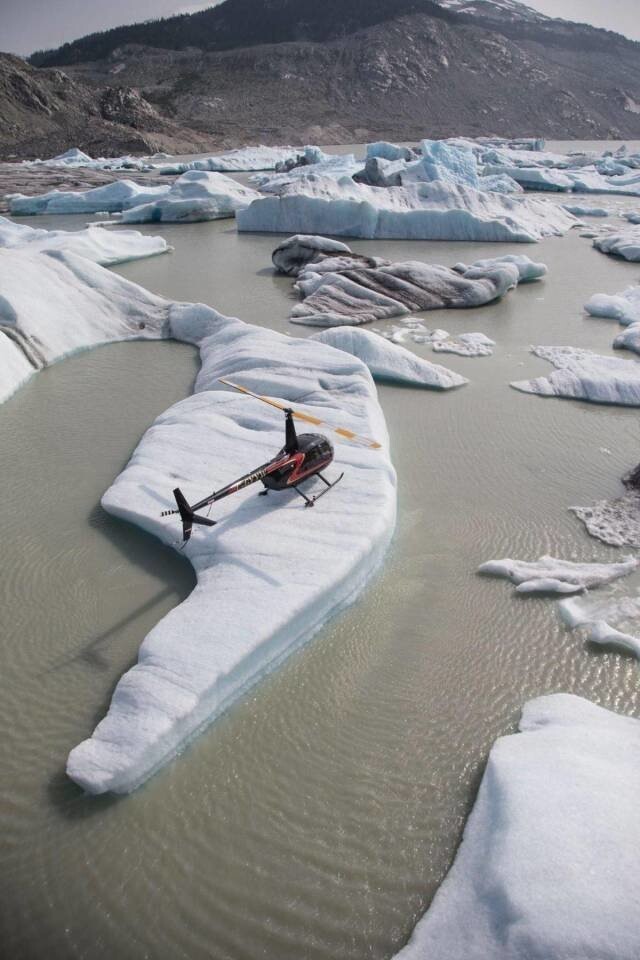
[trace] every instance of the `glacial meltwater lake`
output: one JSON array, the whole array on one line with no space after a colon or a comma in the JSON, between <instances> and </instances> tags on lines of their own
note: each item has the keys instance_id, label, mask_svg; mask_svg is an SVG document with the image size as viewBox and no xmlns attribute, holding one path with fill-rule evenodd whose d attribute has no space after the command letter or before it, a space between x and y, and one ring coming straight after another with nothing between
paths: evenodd
<instances>
[{"instance_id":1,"label":"glacial meltwater lake","mask_svg":"<svg viewBox=\"0 0 640 960\"><path fill-rule=\"evenodd\" d=\"M404 944L449 867L493 740L514 730L524 701L539 694L565 690L640 717L637 660L590 646L560 626L553 599L516 596L510 584L476 575L479 563L501 557L614 560L624 553L592 540L567 508L617 494L620 476L640 459L639 410L524 395L507 383L549 372L550 365L529 353L530 344L575 345L610 354L617 323L585 317L583 305L594 292L614 293L640 280L640 266L606 257L575 232L534 245L354 240L356 252L450 264L514 252L548 263L550 275L485 308L422 314L428 326L457 332L482 331L497 342L493 357L474 359L432 353L428 345L406 344L411 350L468 376L471 384L449 393L379 385L398 476L399 525L384 570L349 610L327 626L133 795L89 798L64 775L67 754L102 718L117 680L133 663L148 629L191 591L195 579L187 561L135 527L106 515L98 502L155 416L189 392L197 369L197 350L172 342L117 344L71 358L38 374L2 407L2 577L0 581L0 956L15 960L387 960ZM117 272L166 297L208 303L224 313L301 337L314 330L288 324L293 282L271 270L272 235L238 235L232 220L201 224L142 227L144 233L164 235L175 248L172 254L122 266ZM88 217L47 217L25 219L30 225L79 229ZM632 198L566 197L618 211L639 206ZM640 587L639 573L624 581L624 590Z\"/></svg>"}]
</instances>

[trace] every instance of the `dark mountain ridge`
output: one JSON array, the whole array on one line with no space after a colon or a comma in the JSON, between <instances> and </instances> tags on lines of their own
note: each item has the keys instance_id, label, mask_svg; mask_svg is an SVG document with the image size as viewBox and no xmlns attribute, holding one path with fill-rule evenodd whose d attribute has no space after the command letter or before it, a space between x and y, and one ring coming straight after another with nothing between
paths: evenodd
<instances>
[{"instance_id":1,"label":"dark mountain ridge","mask_svg":"<svg viewBox=\"0 0 640 960\"><path fill-rule=\"evenodd\" d=\"M33 56L32 63L62 66L80 92L93 89L102 107L101 120L126 119L125 101L137 98L138 132L165 124L167 134L203 150L253 143L349 143L381 138L401 140L458 135L544 136L559 139L640 139L640 45L615 33L544 16L512 0L324 0L226 0L221 5L198 13L106 31ZM25 66L34 82L52 71ZM12 139L0 124L0 148ZM127 93L105 95L105 88L122 87ZM0 87L0 121L7 95ZM71 139L65 145L83 145L84 141Z\"/></svg>"}]
</instances>

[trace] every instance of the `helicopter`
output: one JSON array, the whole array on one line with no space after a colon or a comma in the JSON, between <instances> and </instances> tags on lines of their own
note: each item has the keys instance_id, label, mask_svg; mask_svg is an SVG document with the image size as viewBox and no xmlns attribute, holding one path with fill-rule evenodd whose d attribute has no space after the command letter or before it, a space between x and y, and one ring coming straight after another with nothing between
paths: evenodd
<instances>
[{"instance_id":1,"label":"helicopter","mask_svg":"<svg viewBox=\"0 0 640 960\"><path fill-rule=\"evenodd\" d=\"M331 483L321 472L334 460L334 447L325 434L315 433L296 434L294 418L313 425L327 427L342 438L373 449L380 449L381 443L362 437L347 429L331 427L322 420L309 414L296 410L268 397L257 394L246 388L220 377L219 382L277 408L285 413L285 444L272 459L194 504L190 505L179 486L172 491L178 508L161 512L162 517L179 514L182 522L183 545L191 538L193 523L212 527L218 522L196 512L260 480L265 488L258 495L265 496L271 491L295 490L305 502L305 507L313 507L317 501L343 478L343 472ZM325 484L325 489L313 496L309 496L300 489L298 485L316 476Z\"/></svg>"}]
</instances>

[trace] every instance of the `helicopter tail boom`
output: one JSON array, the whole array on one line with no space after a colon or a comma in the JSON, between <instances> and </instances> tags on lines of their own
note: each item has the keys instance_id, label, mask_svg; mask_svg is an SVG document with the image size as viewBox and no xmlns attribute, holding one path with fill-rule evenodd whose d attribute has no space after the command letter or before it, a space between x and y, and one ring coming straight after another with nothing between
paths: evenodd
<instances>
[{"instance_id":1,"label":"helicopter tail boom","mask_svg":"<svg viewBox=\"0 0 640 960\"><path fill-rule=\"evenodd\" d=\"M180 488L175 488L173 492L178 508L182 523L183 531L183 538L184 542L188 541L192 532L192 526L194 523L208 526L214 526L217 522L209 518L196 515L188 503Z\"/></svg>"}]
</instances>

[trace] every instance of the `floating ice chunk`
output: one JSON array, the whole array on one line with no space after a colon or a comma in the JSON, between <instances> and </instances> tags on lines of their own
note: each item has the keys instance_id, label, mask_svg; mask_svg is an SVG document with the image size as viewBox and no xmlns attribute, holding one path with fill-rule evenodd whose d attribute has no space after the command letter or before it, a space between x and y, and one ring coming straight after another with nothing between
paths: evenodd
<instances>
[{"instance_id":1,"label":"floating ice chunk","mask_svg":"<svg viewBox=\"0 0 640 960\"><path fill-rule=\"evenodd\" d=\"M126 209L122 214L122 223L168 222L189 223L232 217L241 209L246 206L259 196L257 192L221 174L194 170L181 175L171 186L168 192L152 202Z\"/></svg>"},{"instance_id":2,"label":"floating ice chunk","mask_svg":"<svg viewBox=\"0 0 640 960\"><path fill-rule=\"evenodd\" d=\"M640 915L635 907L640 897L640 875L637 868L639 771L640 723L631 717L619 716L575 696L558 694L527 702L519 725L521 733L499 739L494 745L456 859L424 918L419 922L407 946L396 955L398 960L571 960L636 960L640 941Z\"/></svg>"},{"instance_id":3,"label":"floating ice chunk","mask_svg":"<svg viewBox=\"0 0 640 960\"><path fill-rule=\"evenodd\" d=\"M335 179L308 174L284 186L280 195L260 198L238 214L238 230L245 231L327 234L344 237L352 236L368 238L467 240L533 242L544 236L561 235L578 222L573 217L553 203L535 198L506 196L442 182L420 183L406 187L377 188L354 182L350 176Z\"/></svg>"},{"instance_id":4,"label":"floating ice chunk","mask_svg":"<svg viewBox=\"0 0 640 960\"><path fill-rule=\"evenodd\" d=\"M575 204L563 204L564 209L579 218L586 217L604 218L610 216L610 211L601 207L593 207Z\"/></svg>"},{"instance_id":5,"label":"floating ice chunk","mask_svg":"<svg viewBox=\"0 0 640 960\"><path fill-rule=\"evenodd\" d=\"M618 630L617 626L640 619L640 596L611 596L603 599L590 597L579 599L574 598L562 601L558 605L559 616L568 629L584 628L588 640L603 645L611 645L620 647L640 658L640 639Z\"/></svg>"},{"instance_id":6,"label":"floating ice chunk","mask_svg":"<svg viewBox=\"0 0 640 960\"><path fill-rule=\"evenodd\" d=\"M368 144L366 148L366 158L379 158L391 161L400 160L408 161L416 158L417 152L408 147L401 146L385 141L376 142Z\"/></svg>"},{"instance_id":7,"label":"floating ice chunk","mask_svg":"<svg viewBox=\"0 0 640 960\"><path fill-rule=\"evenodd\" d=\"M250 146L229 151L225 153L192 161L185 167L187 169L226 173L231 172L244 172L270 170L275 170L277 164L295 159L299 152L299 148L287 146L279 147L260 146Z\"/></svg>"},{"instance_id":8,"label":"floating ice chunk","mask_svg":"<svg viewBox=\"0 0 640 960\"><path fill-rule=\"evenodd\" d=\"M81 231L51 231L44 229L34 229L27 225L18 224L0 216L0 249L28 247L31 252L41 252L59 250L73 253L105 266L109 266L167 252L171 249L163 237L146 236L137 231L130 230L116 233L93 225Z\"/></svg>"},{"instance_id":9,"label":"floating ice chunk","mask_svg":"<svg viewBox=\"0 0 640 960\"><path fill-rule=\"evenodd\" d=\"M46 160L28 160L22 161L24 165L35 166L42 165L56 167L83 168L102 170L121 170L125 169L143 171L149 171L154 169L153 158L143 158L128 156L113 158L101 158L93 159L87 154L77 148L73 148L60 155Z\"/></svg>"},{"instance_id":10,"label":"floating ice chunk","mask_svg":"<svg viewBox=\"0 0 640 960\"><path fill-rule=\"evenodd\" d=\"M594 247L604 253L619 257L634 262L640 262L640 227L635 227L623 232L614 233L594 239Z\"/></svg>"},{"instance_id":11,"label":"floating ice chunk","mask_svg":"<svg viewBox=\"0 0 640 960\"><path fill-rule=\"evenodd\" d=\"M362 167L362 163L356 160L355 155L323 155L314 162L301 164L279 173L268 175L255 175L250 181L263 193L280 195L291 184L297 182L304 182L309 176L336 179L343 177L350 178L358 173Z\"/></svg>"},{"instance_id":12,"label":"floating ice chunk","mask_svg":"<svg viewBox=\"0 0 640 960\"><path fill-rule=\"evenodd\" d=\"M620 631L610 625L604 621L597 621L588 625L587 632L587 638L590 642L609 647L614 647L630 653L640 659L640 638L631 635Z\"/></svg>"},{"instance_id":13,"label":"floating ice chunk","mask_svg":"<svg viewBox=\"0 0 640 960\"><path fill-rule=\"evenodd\" d=\"M375 379L380 379L423 386L443 390L454 388L468 383L467 379L444 367L429 362L398 345L389 342L369 331L340 327L315 334L308 339L322 342L359 358L367 365Z\"/></svg>"},{"instance_id":14,"label":"floating ice chunk","mask_svg":"<svg viewBox=\"0 0 640 960\"><path fill-rule=\"evenodd\" d=\"M551 362L556 368L549 376L511 383L512 387L523 392L546 396L564 397L602 403L635 406L640 406L640 361L614 358L573 347L559 347L539 346L532 348L536 355Z\"/></svg>"},{"instance_id":15,"label":"floating ice chunk","mask_svg":"<svg viewBox=\"0 0 640 960\"><path fill-rule=\"evenodd\" d=\"M298 234L283 241L275 248L272 254L272 261L277 271L290 276L297 276L301 268L320 257L331 256L341 253L351 254L351 250L349 246L339 241L323 237Z\"/></svg>"},{"instance_id":16,"label":"floating ice chunk","mask_svg":"<svg viewBox=\"0 0 640 960\"><path fill-rule=\"evenodd\" d=\"M438 181L480 189L477 158L471 150L465 147L453 146L445 141L425 140L420 143L421 158L414 163L408 165L402 175L402 184L406 185L421 181L431 182Z\"/></svg>"},{"instance_id":17,"label":"floating ice chunk","mask_svg":"<svg viewBox=\"0 0 640 960\"><path fill-rule=\"evenodd\" d=\"M524 189L521 184L507 174L503 173L495 175L483 175L479 181L478 189L485 191L507 194L514 194L522 193Z\"/></svg>"},{"instance_id":18,"label":"floating ice chunk","mask_svg":"<svg viewBox=\"0 0 640 960\"><path fill-rule=\"evenodd\" d=\"M452 268L466 277L472 275L472 271L491 271L505 264L512 265L518 269L518 283L535 281L547 275L548 269L545 264L533 261L525 255L508 254L500 257L479 260L470 265L458 263Z\"/></svg>"},{"instance_id":19,"label":"floating ice chunk","mask_svg":"<svg viewBox=\"0 0 640 960\"><path fill-rule=\"evenodd\" d=\"M518 592L580 592L586 589L597 587L629 574L637 568L640 561L630 555L618 563L578 563L555 558L547 555L534 562L519 561L508 558L485 563L480 566L478 573L507 578L518 586Z\"/></svg>"},{"instance_id":20,"label":"floating ice chunk","mask_svg":"<svg viewBox=\"0 0 640 960\"><path fill-rule=\"evenodd\" d=\"M592 297L585 306L586 312L593 316L615 319L628 328L615 338L613 345L616 349L628 349L640 354L640 286L631 286L621 293L616 295L597 294Z\"/></svg>"},{"instance_id":21,"label":"floating ice chunk","mask_svg":"<svg viewBox=\"0 0 640 960\"><path fill-rule=\"evenodd\" d=\"M151 202L167 194L169 190L169 185L151 186L141 186L130 180L117 180L112 183L82 191L65 191L53 190L41 195L28 197L20 194L12 194L8 202L11 214L20 216L40 214L67 214L109 212L120 212L128 206Z\"/></svg>"},{"instance_id":22,"label":"floating ice chunk","mask_svg":"<svg viewBox=\"0 0 640 960\"><path fill-rule=\"evenodd\" d=\"M624 325L640 322L640 286L630 286L621 293L616 295L596 294L585 304L585 310L592 316L614 319Z\"/></svg>"},{"instance_id":23,"label":"floating ice chunk","mask_svg":"<svg viewBox=\"0 0 640 960\"><path fill-rule=\"evenodd\" d=\"M623 546L640 548L640 496L637 491L632 491L620 497L609 500L602 500L589 507L570 507L571 511L583 522L590 535L612 546Z\"/></svg>"},{"instance_id":24,"label":"floating ice chunk","mask_svg":"<svg viewBox=\"0 0 640 960\"><path fill-rule=\"evenodd\" d=\"M456 354L467 357L475 357L490 356L493 352L492 347L495 346L495 342L482 333L474 332L460 334L440 340L433 340L432 345L434 352L443 352Z\"/></svg>"},{"instance_id":25,"label":"floating ice chunk","mask_svg":"<svg viewBox=\"0 0 640 960\"><path fill-rule=\"evenodd\" d=\"M633 211L628 211L622 214L622 215L626 220L632 224L636 225L640 225L640 211L637 212Z\"/></svg>"},{"instance_id":26,"label":"floating ice chunk","mask_svg":"<svg viewBox=\"0 0 640 960\"><path fill-rule=\"evenodd\" d=\"M570 192L574 185L572 180L562 171L540 167L525 168L516 166L506 166L488 164L484 169L485 176L507 176L519 184L526 190L542 190L558 192Z\"/></svg>"}]
</instances>

